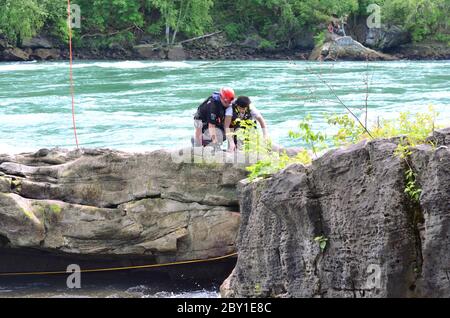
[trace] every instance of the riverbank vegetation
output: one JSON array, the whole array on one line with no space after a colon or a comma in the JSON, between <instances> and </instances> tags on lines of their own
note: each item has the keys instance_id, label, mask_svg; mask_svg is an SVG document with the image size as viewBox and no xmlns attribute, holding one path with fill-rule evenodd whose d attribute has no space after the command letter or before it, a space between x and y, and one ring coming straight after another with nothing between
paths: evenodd
<instances>
[{"instance_id":1,"label":"riverbank vegetation","mask_svg":"<svg viewBox=\"0 0 450 318\"><path fill-rule=\"evenodd\" d=\"M126 46L134 45L143 40L172 45L183 39L218 31L224 31L230 41L241 41L258 38L259 46L266 48L295 48L299 39L307 32L314 34L319 38L331 18L354 17L368 17L367 6L372 3L380 5L383 24L395 24L409 31L415 41L434 40L450 42L448 13L450 9L450 1L446 0L315 0L238 0L77 0L73 0L71 4L78 4L81 9L81 29L75 29L74 38L78 46L91 46L106 47L114 43ZM0 35L12 43L18 45L24 40L40 33L44 33L58 38L63 42L67 41L66 11L67 2L60 0L0 0Z\"/></svg>"},{"instance_id":2,"label":"riverbank vegetation","mask_svg":"<svg viewBox=\"0 0 450 318\"><path fill-rule=\"evenodd\" d=\"M326 150L338 147L347 146L366 140L385 138L399 138L395 155L404 160L408 168L405 176L408 182L405 192L410 196L412 200L417 200L420 193L415 184L415 174L409 163L412 147L422 144L429 144L434 147L433 141L428 139L434 130L440 128L436 123L438 114L431 105L427 112L419 113L402 112L394 118L378 120L369 127L363 127L355 120L346 114L327 117L328 123L334 132L332 135L328 135L314 128L311 122L311 117L307 116L298 126L298 130L289 132L290 137L297 140L305 148L294 157L290 157L285 153L273 152L271 145L264 142L257 132L240 132L240 138L250 140L244 145L244 150L251 154L257 154L260 160L255 164L247 168L250 180L271 175L291 164L297 163L306 165L310 163Z\"/></svg>"}]
</instances>

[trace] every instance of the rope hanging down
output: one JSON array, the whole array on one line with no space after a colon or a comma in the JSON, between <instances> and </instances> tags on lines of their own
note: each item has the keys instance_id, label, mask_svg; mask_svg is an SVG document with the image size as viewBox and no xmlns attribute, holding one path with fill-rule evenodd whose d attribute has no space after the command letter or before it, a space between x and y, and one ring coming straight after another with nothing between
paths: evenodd
<instances>
[{"instance_id":1,"label":"rope hanging down","mask_svg":"<svg viewBox=\"0 0 450 318\"><path fill-rule=\"evenodd\" d=\"M68 0L68 20L69 42L69 46L70 68L70 90L72 102L72 117L74 133L77 149L79 149L78 139L77 134L75 116L75 104L74 93L73 72L73 65L72 44L72 24L71 9L71 5L70 0Z\"/></svg>"}]
</instances>

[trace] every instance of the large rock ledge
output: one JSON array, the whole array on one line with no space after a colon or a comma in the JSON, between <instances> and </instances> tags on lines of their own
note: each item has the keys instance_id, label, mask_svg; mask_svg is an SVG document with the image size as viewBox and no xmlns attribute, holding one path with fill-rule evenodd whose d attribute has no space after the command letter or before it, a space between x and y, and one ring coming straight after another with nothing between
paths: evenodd
<instances>
[{"instance_id":1,"label":"large rock ledge","mask_svg":"<svg viewBox=\"0 0 450 318\"><path fill-rule=\"evenodd\" d=\"M222 163L223 157L203 163L184 162L179 155L166 151L159 151L143 154L132 154L109 150L91 150L69 151L57 149L49 150L44 149L34 153L15 155L0 155L0 248L32 248L59 253L70 253L80 255L112 255L153 257L156 263L209 258L236 252L235 242L240 221L236 184L247 175L242 165Z\"/></svg>"},{"instance_id":2,"label":"large rock ledge","mask_svg":"<svg viewBox=\"0 0 450 318\"><path fill-rule=\"evenodd\" d=\"M419 204L415 204L404 194L406 163L393 155L398 139L363 142L348 148L330 151L310 166L293 165L270 178L251 183L244 181L240 183L241 225L238 240L239 255L236 267L221 289L222 295L226 297L450 297L450 148L450 128L435 132L436 149L429 146L419 146L413 152L411 160L413 167L418 173L418 183L422 191ZM322 236L328 240L323 252L314 238Z\"/></svg>"}]
</instances>

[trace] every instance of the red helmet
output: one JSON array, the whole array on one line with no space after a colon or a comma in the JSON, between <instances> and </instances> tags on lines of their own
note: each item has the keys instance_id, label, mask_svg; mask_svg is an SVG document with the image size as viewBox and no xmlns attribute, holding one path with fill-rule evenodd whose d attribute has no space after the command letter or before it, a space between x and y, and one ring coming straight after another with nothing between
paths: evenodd
<instances>
[{"instance_id":1,"label":"red helmet","mask_svg":"<svg viewBox=\"0 0 450 318\"><path fill-rule=\"evenodd\" d=\"M235 97L235 93L233 89L228 87L225 87L220 90L220 95L223 100L228 103L231 103Z\"/></svg>"}]
</instances>

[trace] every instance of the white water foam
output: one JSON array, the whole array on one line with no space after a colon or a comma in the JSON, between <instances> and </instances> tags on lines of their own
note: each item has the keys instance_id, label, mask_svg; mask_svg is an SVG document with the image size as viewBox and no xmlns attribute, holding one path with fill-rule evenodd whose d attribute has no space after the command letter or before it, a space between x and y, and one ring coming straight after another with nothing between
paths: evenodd
<instances>
[{"instance_id":1,"label":"white water foam","mask_svg":"<svg viewBox=\"0 0 450 318\"><path fill-rule=\"evenodd\" d=\"M99 62L88 64L81 64L74 66L78 68L89 67L96 67L118 69L132 69L155 68L190 68L194 66L183 62L151 62L129 61L124 61L120 62Z\"/></svg>"},{"instance_id":2,"label":"white water foam","mask_svg":"<svg viewBox=\"0 0 450 318\"><path fill-rule=\"evenodd\" d=\"M34 62L29 62L25 63L17 63L9 64L11 63L4 64L0 64L0 72L4 72L21 71L28 71L42 69L42 65L39 65Z\"/></svg>"},{"instance_id":3,"label":"white water foam","mask_svg":"<svg viewBox=\"0 0 450 318\"><path fill-rule=\"evenodd\" d=\"M191 68L195 66L184 62L163 61L165 62L151 62L129 61L124 61L120 62L105 62L83 63L74 63L73 68L76 69L95 67L117 69L132 69L155 68L171 68L175 69L186 68ZM29 71L48 69L54 68L55 69L66 68L70 67L68 62L47 63L38 63L35 61L31 62L10 63L0 64L0 72Z\"/></svg>"}]
</instances>

